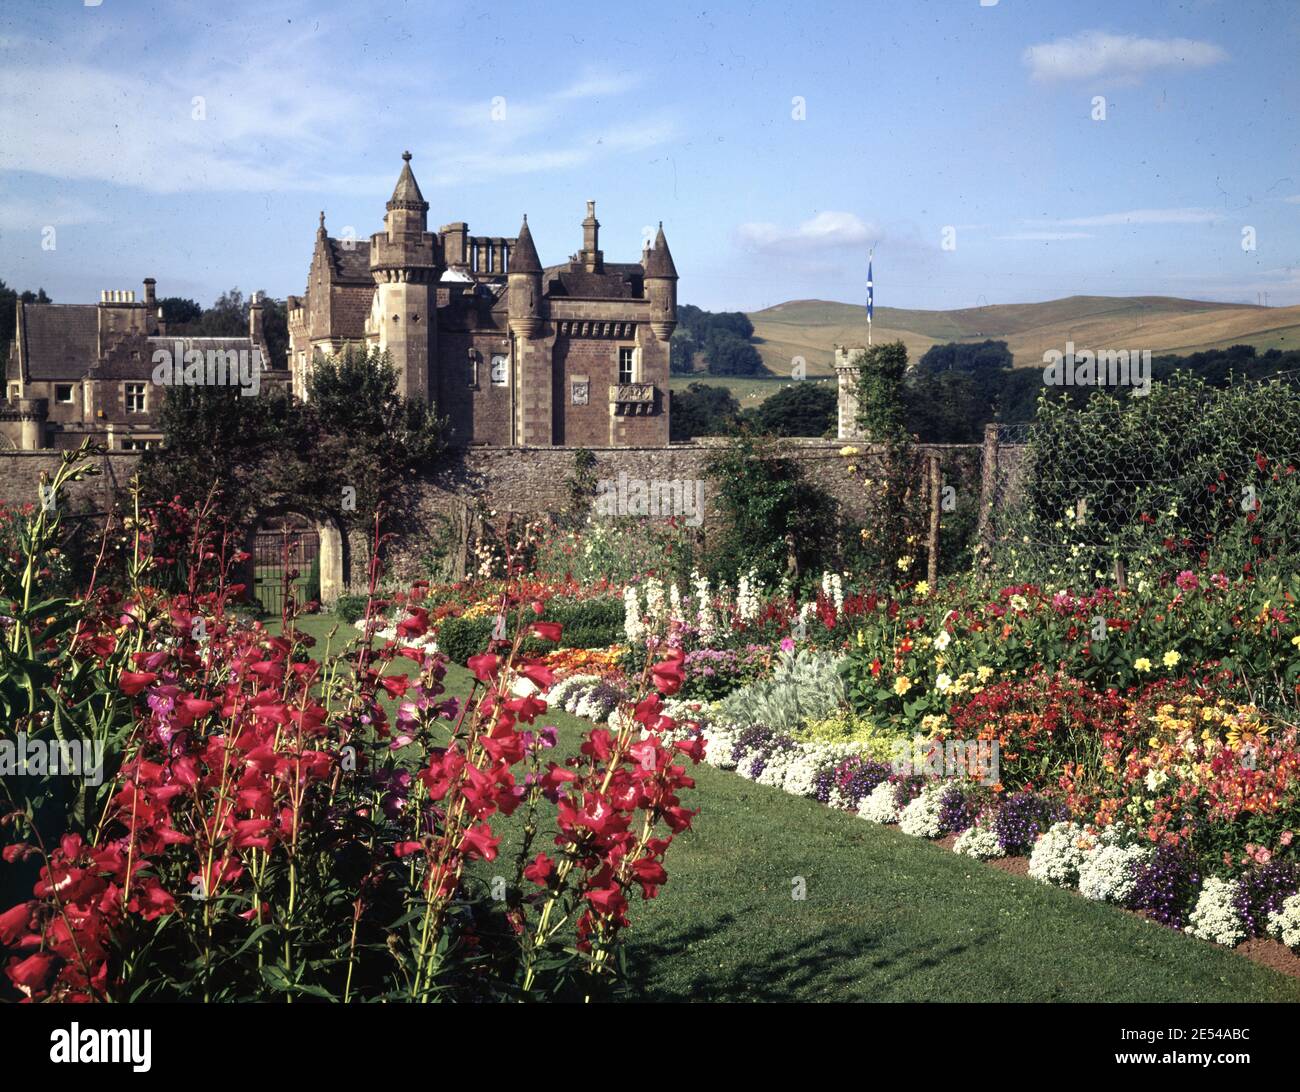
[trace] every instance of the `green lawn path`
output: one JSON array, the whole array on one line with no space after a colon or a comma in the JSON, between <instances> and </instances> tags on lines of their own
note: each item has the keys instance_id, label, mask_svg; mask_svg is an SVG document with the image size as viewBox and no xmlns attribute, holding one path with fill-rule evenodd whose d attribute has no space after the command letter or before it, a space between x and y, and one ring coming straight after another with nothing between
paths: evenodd
<instances>
[{"instance_id":1,"label":"green lawn path","mask_svg":"<svg viewBox=\"0 0 1300 1092\"><path fill-rule=\"evenodd\" d=\"M654 901L633 900L627 943L635 994L651 1001L1118 1001L1143 1002L1300 1001L1300 981L1255 965L1239 955L1030 879L1010 875L902 833L703 765L694 770L698 785L685 802L700 811L693 830L677 838L666 857L669 882ZM559 727L563 747L571 750L588 723L558 711L538 721ZM498 817L492 825L503 838L500 861L510 864L515 823ZM450 693L468 693L471 676L455 666L447 674ZM322 636L336 621L325 615L305 620L302 628Z\"/></svg>"}]
</instances>

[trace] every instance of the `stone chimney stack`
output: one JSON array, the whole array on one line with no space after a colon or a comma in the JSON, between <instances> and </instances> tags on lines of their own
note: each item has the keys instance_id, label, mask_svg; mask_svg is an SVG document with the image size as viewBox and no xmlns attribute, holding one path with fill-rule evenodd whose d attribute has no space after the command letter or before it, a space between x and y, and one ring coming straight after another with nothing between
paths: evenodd
<instances>
[{"instance_id":1,"label":"stone chimney stack","mask_svg":"<svg viewBox=\"0 0 1300 1092\"><path fill-rule=\"evenodd\" d=\"M152 307L156 305L156 281L153 277L144 278L143 285L143 301L147 306Z\"/></svg>"},{"instance_id":2,"label":"stone chimney stack","mask_svg":"<svg viewBox=\"0 0 1300 1092\"><path fill-rule=\"evenodd\" d=\"M603 257L598 244L598 234L600 225L595 215L595 201L590 199L587 203L587 217L582 221L583 233L583 248L579 256L580 261L586 271L596 273L603 272Z\"/></svg>"},{"instance_id":3,"label":"stone chimney stack","mask_svg":"<svg viewBox=\"0 0 1300 1092\"><path fill-rule=\"evenodd\" d=\"M256 347L264 343L263 318L263 309L260 292L255 291L251 294L249 309L249 336Z\"/></svg>"}]
</instances>

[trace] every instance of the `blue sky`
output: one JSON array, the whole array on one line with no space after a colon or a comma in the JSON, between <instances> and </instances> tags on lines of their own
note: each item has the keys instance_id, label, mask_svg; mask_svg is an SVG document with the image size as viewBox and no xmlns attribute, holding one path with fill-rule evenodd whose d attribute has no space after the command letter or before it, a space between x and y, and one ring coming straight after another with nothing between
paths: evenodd
<instances>
[{"instance_id":1,"label":"blue sky","mask_svg":"<svg viewBox=\"0 0 1300 1092\"><path fill-rule=\"evenodd\" d=\"M595 198L608 260L637 260L644 231L662 220L681 275L680 299L714 309L755 309L798 297L861 301L868 246L875 245L876 304L933 309L1043 300L1075 294L1159 294L1291 306L1300 292L1300 3L1256 0L945 0L688 4L445 3L59 3L7 0L0 12L0 278L19 289L43 286L60 302L94 301L102 288L136 288L151 274L161 294L193 296L206 304L229 285L284 295L303 291L319 209L334 234L376 232L407 147L436 225L464 219L475 233L513 235L525 211L545 264L578 250L586 199ZM1105 120L1093 120L1095 97L1105 97ZM1241 247L1245 227L1254 228L1255 250Z\"/></svg>"}]
</instances>

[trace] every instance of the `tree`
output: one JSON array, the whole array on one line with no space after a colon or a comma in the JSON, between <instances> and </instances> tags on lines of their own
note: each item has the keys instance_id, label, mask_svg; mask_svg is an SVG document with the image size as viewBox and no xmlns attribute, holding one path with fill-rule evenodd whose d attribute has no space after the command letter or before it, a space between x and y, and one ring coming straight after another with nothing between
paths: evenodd
<instances>
[{"instance_id":1,"label":"tree","mask_svg":"<svg viewBox=\"0 0 1300 1092\"><path fill-rule=\"evenodd\" d=\"M690 331L678 329L672 336L670 342L670 360L669 369L671 374L690 374L694 372L694 357L699 347L694 335Z\"/></svg>"},{"instance_id":2,"label":"tree","mask_svg":"<svg viewBox=\"0 0 1300 1092\"><path fill-rule=\"evenodd\" d=\"M702 435L722 435L732 432L740 415L740 404L726 387L699 382L691 382L685 391L670 391L670 428L672 440L683 441Z\"/></svg>"},{"instance_id":3,"label":"tree","mask_svg":"<svg viewBox=\"0 0 1300 1092\"><path fill-rule=\"evenodd\" d=\"M203 314L203 308L194 300L182 297L161 297L156 301L170 333L184 333L189 325L199 321Z\"/></svg>"},{"instance_id":4,"label":"tree","mask_svg":"<svg viewBox=\"0 0 1300 1092\"><path fill-rule=\"evenodd\" d=\"M859 369L858 397L859 401L858 424L869 441L884 443L897 443L907 439L903 385L908 363L907 351L903 342L899 340L866 348L855 357L853 362Z\"/></svg>"},{"instance_id":5,"label":"tree","mask_svg":"<svg viewBox=\"0 0 1300 1092\"><path fill-rule=\"evenodd\" d=\"M837 409L837 393L834 387L814 381L800 381L784 387L757 407L745 411L745 417L757 431L768 435L786 437L821 437L834 427Z\"/></svg>"},{"instance_id":6,"label":"tree","mask_svg":"<svg viewBox=\"0 0 1300 1092\"><path fill-rule=\"evenodd\" d=\"M404 399L398 394L396 374L386 354L374 349L364 353L346 352L318 360L312 371L306 406L312 443L310 457L316 468L311 490L348 526L367 527L380 505L392 520L406 507L401 501L417 468L433 461L444 448L443 423L432 407L421 401ZM345 487L355 491L346 507L342 505Z\"/></svg>"},{"instance_id":7,"label":"tree","mask_svg":"<svg viewBox=\"0 0 1300 1092\"><path fill-rule=\"evenodd\" d=\"M764 367L760 355L752 345L731 333L714 331L710 334L704 349L709 372L715 375L738 376L750 376L764 373Z\"/></svg>"}]
</instances>

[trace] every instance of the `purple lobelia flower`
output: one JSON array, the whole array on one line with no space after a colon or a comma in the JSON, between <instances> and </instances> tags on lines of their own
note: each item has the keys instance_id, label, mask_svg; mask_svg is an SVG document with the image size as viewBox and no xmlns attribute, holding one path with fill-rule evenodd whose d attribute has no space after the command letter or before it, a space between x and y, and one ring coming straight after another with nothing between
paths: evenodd
<instances>
[{"instance_id":1,"label":"purple lobelia flower","mask_svg":"<svg viewBox=\"0 0 1300 1092\"><path fill-rule=\"evenodd\" d=\"M1135 868L1135 884L1128 903L1131 909L1147 911L1151 918L1165 925L1181 930L1184 926L1199 887L1200 877L1191 853L1183 846L1161 844L1146 861Z\"/></svg>"},{"instance_id":2,"label":"purple lobelia flower","mask_svg":"<svg viewBox=\"0 0 1300 1092\"><path fill-rule=\"evenodd\" d=\"M1241 879L1233 902L1251 936L1265 935L1270 914L1280 911L1286 898L1300 891L1300 871L1294 863L1283 861L1271 861L1267 864L1252 867Z\"/></svg>"}]
</instances>

